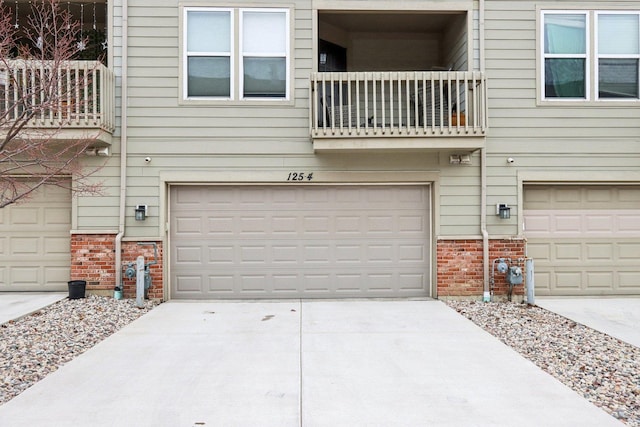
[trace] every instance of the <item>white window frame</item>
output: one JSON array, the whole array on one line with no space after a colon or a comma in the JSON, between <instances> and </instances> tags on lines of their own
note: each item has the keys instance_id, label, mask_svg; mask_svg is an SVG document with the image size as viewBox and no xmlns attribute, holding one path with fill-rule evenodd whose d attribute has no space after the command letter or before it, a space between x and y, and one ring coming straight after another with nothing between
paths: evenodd
<instances>
[{"instance_id":1,"label":"white window frame","mask_svg":"<svg viewBox=\"0 0 640 427\"><path fill-rule=\"evenodd\" d=\"M284 99L289 100L290 64L290 27L289 23L290 19L289 10L280 8L241 8L239 11L239 22L238 53L239 63L238 68L239 86L239 99L261 100ZM244 56L257 56L273 58L279 58L284 54L285 60L285 98L257 97L244 97ZM244 16L245 12L279 13L284 13L286 26L285 29L285 52L271 52L258 54L251 52L243 52Z\"/></svg>"},{"instance_id":2,"label":"white window frame","mask_svg":"<svg viewBox=\"0 0 640 427\"><path fill-rule=\"evenodd\" d=\"M590 28L590 20L588 11L582 10L543 10L541 13L541 23L540 50L542 59L540 65L542 78L540 94L542 101L563 102L584 102L590 99L591 80L590 75L591 66L590 47L590 39L591 35ZM545 51L545 17L549 15L585 15L585 35L586 45L584 54L547 54ZM585 98L557 97L546 97L545 88L546 90L546 59L551 59L554 58L583 58L585 61Z\"/></svg>"},{"instance_id":3,"label":"white window frame","mask_svg":"<svg viewBox=\"0 0 640 427\"><path fill-rule=\"evenodd\" d=\"M182 63L181 79L182 91L181 102L214 102L221 101L227 103L234 101L243 104L248 102L255 103L274 102L278 103L291 102L292 83L291 78L291 66L292 62L291 53L291 9L284 7L257 7L253 8L241 7L224 7L184 6L181 16L181 21L183 26L182 35L183 39L181 43L182 53L181 65ZM285 97L244 97L244 77L242 43L242 17L244 12L260 12L285 13L285 64L286 70ZM187 50L188 42L188 23L187 14L191 11L221 11L230 12L231 25L230 36L231 43L230 64L231 86L230 97L188 96L188 58L195 56L207 56L211 53L192 53ZM272 52L270 57L281 57L283 52Z\"/></svg>"},{"instance_id":4,"label":"white window frame","mask_svg":"<svg viewBox=\"0 0 640 427\"><path fill-rule=\"evenodd\" d=\"M594 81L596 88L594 95L596 100L609 102L610 101L616 102L627 101L640 101L640 69L638 76L638 98L600 98L599 81L599 62L601 58L624 59L637 59L640 65L640 51L635 54L599 54L599 47L598 38L599 34L598 29L599 21L598 17L605 15L635 15L639 23L639 30L637 35L639 44L640 46L640 11L594 11L594 25L595 29L594 40L595 51L594 60Z\"/></svg>"},{"instance_id":5,"label":"white window frame","mask_svg":"<svg viewBox=\"0 0 640 427\"><path fill-rule=\"evenodd\" d=\"M200 100L204 99L217 100L228 100L233 99L235 89L234 84L235 80L233 71L235 59L235 51L234 47L236 43L234 35L235 33L234 26L235 28L234 11L232 8L211 7L185 7L183 14L183 60L183 80L182 84L183 88L183 99L187 100L194 99ZM204 56L214 56L219 57L226 56L226 52L201 52L193 53L188 51L188 21L187 17L188 13L193 11L198 12L228 12L230 21L230 50L229 54L230 60L230 97L188 96L188 61L190 57Z\"/></svg>"},{"instance_id":6,"label":"white window frame","mask_svg":"<svg viewBox=\"0 0 640 427\"><path fill-rule=\"evenodd\" d=\"M628 55L599 55L598 50L598 17L602 15L614 15L627 14L636 15L640 21L640 10L591 10L541 9L539 17L539 74L540 78L539 91L540 100L545 103L595 103L609 102L616 103L624 102L631 103L640 103L640 91L638 98L599 98L599 59L608 57L615 58L636 58L640 61L640 54ZM586 48L585 54L570 55L566 54L546 54L544 49L545 43L545 34L544 30L545 16L554 14L563 15L571 14L575 15L582 14L586 16L585 26ZM550 58L571 58L569 57L584 58L586 62L585 77L585 98L555 97L546 97L545 91L546 79L545 59ZM640 75L638 84L640 85Z\"/></svg>"}]
</instances>

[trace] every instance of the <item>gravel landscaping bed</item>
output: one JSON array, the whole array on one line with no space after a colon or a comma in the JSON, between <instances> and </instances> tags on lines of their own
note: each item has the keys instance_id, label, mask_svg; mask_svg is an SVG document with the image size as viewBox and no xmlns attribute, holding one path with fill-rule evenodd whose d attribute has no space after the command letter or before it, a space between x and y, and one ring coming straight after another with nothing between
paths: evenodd
<instances>
[{"instance_id":1,"label":"gravel landscaping bed","mask_svg":"<svg viewBox=\"0 0 640 427\"><path fill-rule=\"evenodd\" d=\"M152 309L156 304L151 301L145 301L145 308L137 308L134 299L118 300L108 297L90 295L82 299L65 299L28 316L0 325L0 405L4 404L62 365L71 360L115 332Z\"/></svg>"},{"instance_id":2,"label":"gravel landscaping bed","mask_svg":"<svg viewBox=\"0 0 640 427\"><path fill-rule=\"evenodd\" d=\"M487 331L594 404L621 421L631 426L640 426L640 349L634 346L539 307L513 303L492 303L448 301L449 306Z\"/></svg>"}]
</instances>

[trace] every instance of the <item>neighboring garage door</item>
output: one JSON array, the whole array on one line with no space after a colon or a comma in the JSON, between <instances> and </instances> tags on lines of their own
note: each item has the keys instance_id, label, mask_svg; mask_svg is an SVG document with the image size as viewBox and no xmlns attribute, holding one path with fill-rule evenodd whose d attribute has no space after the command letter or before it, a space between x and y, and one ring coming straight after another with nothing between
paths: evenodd
<instances>
[{"instance_id":1,"label":"neighboring garage door","mask_svg":"<svg viewBox=\"0 0 640 427\"><path fill-rule=\"evenodd\" d=\"M587 296L640 294L640 186L535 186L531 185L524 188L524 206L525 234L527 238L528 256L534 258L535 272L535 291L537 295L570 296L582 295Z\"/></svg>"},{"instance_id":2,"label":"neighboring garage door","mask_svg":"<svg viewBox=\"0 0 640 427\"><path fill-rule=\"evenodd\" d=\"M412 297L429 295L430 223L429 186L315 186L295 185L289 186L172 186L170 193L170 286L172 298L292 298L375 297Z\"/></svg>"},{"instance_id":3,"label":"neighboring garage door","mask_svg":"<svg viewBox=\"0 0 640 427\"><path fill-rule=\"evenodd\" d=\"M56 186L42 186L29 200L0 209L0 291L66 291L70 275L71 192Z\"/></svg>"}]
</instances>

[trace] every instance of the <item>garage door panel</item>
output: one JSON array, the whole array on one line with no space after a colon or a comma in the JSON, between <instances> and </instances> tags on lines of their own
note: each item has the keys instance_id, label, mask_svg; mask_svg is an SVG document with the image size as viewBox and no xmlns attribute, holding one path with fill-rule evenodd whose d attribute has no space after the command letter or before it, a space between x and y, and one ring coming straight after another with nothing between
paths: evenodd
<instances>
[{"instance_id":1,"label":"garage door panel","mask_svg":"<svg viewBox=\"0 0 640 427\"><path fill-rule=\"evenodd\" d=\"M536 263L541 262L549 262L551 258L551 246L548 242L544 241L539 242L532 239L527 241L527 248L528 256L536 260Z\"/></svg>"},{"instance_id":2,"label":"garage door panel","mask_svg":"<svg viewBox=\"0 0 640 427\"><path fill-rule=\"evenodd\" d=\"M525 235L528 239L526 253L535 260L536 293L543 295L607 295L640 294L640 186L575 186L526 186L524 198Z\"/></svg>"},{"instance_id":3,"label":"garage door panel","mask_svg":"<svg viewBox=\"0 0 640 427\"><path fill-rule=\"evenodd\" d=\"M69 246L70 242L68 237L47 237L43 238L44 242L44 254L56 255L63 255L65 258L68 257L69 251Z\"/></svg>"},{"instance_id":4,"label":"garage door panel","mask_svg":"<svg viewBox=\"0 0 640 427\"><path fill-rule=\"evenodd\" d=\"M614 273L611 271L589 271L585 272L586 280L586 289L594 289L592 290L600 289L613 290L614 286Z\"/></svg>"},{"instance_id":5,"label":"garage door panel","mask_svg":"<svg viewBox=\"0 0 640 427\"><path fill-rule=\"evenodd\" d=\"M536 259L535 268L535 290L536 294L541 295L550 295L551 293L552 273L548 269L546 270L543 268L539 268L537 260Z\"/></svg>"},{"instance_id":6,"label":"garage door panel","mask_svg":"<svg viewBox=\"0 0 640 427\"><path fill-rule=\"evenodd\" d=\"M552 223L554 227L555 234L560 234L571 235L578 234L582 232L581 227L581 219L580 215L573 214L567 213L566 213L552 217L554 221Z\"/></svg>"},{"instance_id":7,"label":"garage door panel","mask_svg":"<svg viewBox=\"0 0 640 427\"><path fill-rule=\"evenodd\" d=\"M11 239L11 256L37 256L43 253L40 246L41 239L37 237L31 237L29 238L15 238Z\"/></svg>"},{"instance_id":8,"label":"garage door panel","mask_svg":"<svg viewBox=\"0 0 640 427\"><path fill-rule=\"evenodd\" d=\"M395 257L393 253L393 249L392 245L385 245L373 244L367 246L367 261L371 263L376 264L392 263L396 257Z\"/></svg>"},{"instance_id":9,"label":"garage door panel","mask_svg":"<svg viewBox=\"0 0 640 427\"><path fill-rule=\"evenodd\" d=\"M194 294L202 292L203 288L203 283L202 276L193 274L194 275L176 275L173 284L180 293L187 294L192 293Z\"/></svg>"},{"instance_id":10,"label":"garage door panel","mask_svg":"<svg viewBox=\"0 0 640 427\"><path fill-rule=\"evenodd\" d=\"M621 262L633 262L637 265L640 259L640 242L620 242L616 245L618 257L616 258Z\"/></svg>"},{"instance_id":11,"label":"garage door panel","mask_svg":"<svg viewBox=\"0 0 640 427\"><path fill-rule=\"evenodd\" d=\"M604 242L600 243L585 243L584 247L586 251L585 257L587 261L594 261L605 262L610 265L614 260L615 256L614 251L614 244L610 242Z\"/></svg>"},{"instance_id":12,"label":"garage door panel","mask_svg":"<svg viewBox=\"0 0 640 427\"><path fill-rule=\"evenodd\" d=\"M344 243L346 244L336 244L334 253L335 259L336 264L354 264L356 265L360 263L363 258L364 254L364 249L363 245L357 244Z\"/></svg>"},{"instance_id":13,"label":"garage door panel","mask_svg":"<svg viewBox=\"0 0 640 427\"><path fill-rule=\"evenodd\" d=\"M359 287L361 286L362 280L362 274L354 273L347 273L343 274L337 273L335 276L336 293L359 293L360 291Z\"/></svg>"},{"instance_id":14,"label":"garage door panel","mask_svg":"<svg viewBox=\"0 0 640 427\"><path fill-rule=\"evenodd\" d=\"M272 282L273 282L273 292L283 292L287 293L296 291L296 287L300 280L299 276L296 274L274 274Z\"/></svg>"},{"instance_id":15,"label":"garage door panel","mask_svg":"<svg viewBox=\"0 0 640 427\"><path fill-rule=\"evenodd\" d=\"M178 235L186 235L190 234L199 236L203 231L201 217L181 217L176 220L175 225L175 233Z\"/></svg>"},{"instance_id":16,"label":"garage door panel","mask_svg":"<svg viewBox=\"0 0 640 427\"><path fill-rule=\"evenodd\" d=\"M427 227L424 215L417 214L415 215L404 215L399 217L397 223L399 228L398 231L400 233L422 233L426 231Z\"/></svg>"},{"instance_id":17,"label":"garage door panel","mask_svg":"<svg viewBox=\"0 0 640 427\"><path fill-rule=\"evenodd\" d=\"M233 235L235 231L234 228L234 216L224 216L222 217L210 217L206 219L206 228L195 231L198 235L204 233L212 237L221 236L228 236Z\"/></svg>"},{"instance_id":18,"label":"garage door panel","mask_svg":"<svg viewBox=\"0 0 640 427\"><path fill-rule=\"evenodd\" d=\"M317 237L318 236L329 236L330 232L330 220L328 216L309 215L303 218L303 229L305 234Z\"/></svg>"},{"instance_id":19,"label":"garage door panel","mask_svg":"<svg viewBox=\"0 0 640 427\"><path fill-rule=\"evenodd\" d=\"M71 223L70 216L70 211L66 208L51 208L49 209L43 210L44 218L44 224L49 227L60 226L66 227Z\"/></svg>"},{"instance_id":20,"label":"garage door panel","mask_svg":"<svg viewBox=\"0 0 640 427\"><path fill-rule=\"evenodd\" d=\"M402 291L416 291L421 289L426 279L424 274L409 273L400 273L399 276L399 289Z\"/></svg>"},{"instance_id":21,"label":"garage door panel","mask_svg":"<svg viewBox=\"0 0 640 427\"><path fill-rule=\"evenodd\" d=\"M200 264L203 260L201 247L197 246L187 247L183 246L183 247L176 248L175 255L175 259L176 263L183 264Z\"/></svg>"},{"instance_id":22,"label":"garage door panel","mask_svg":"<svg viewBox=\"0 0 640 427\"><path fill-rule=\"evenodd\" d=\"M399 249L399 255L400 263L414 263L412 262L422 263L427 262L425 250L423 245L419 244L408 244L406 245L400 245L398 249Z\"/></svg>"},{"instance_id":23,"label":"garage door panel","mask_svg":"<svg viewBox=\"0 0 640 427\"><path fill-rule=\"evenodd\" d=\"M10 275L9 279L13 285L28 285L39 286L41 282L40 275L41 277L41 267L24 266L26 267L12 267L10 270Z\"/></svg>"},{"instance_id":24,"label":"garage door panel","mask_svg":"<svg viewBox=\"0 0 640 427\"><path fill-rule=\"evenodd\" d=\"M14 226L35 225L42 225L41 219L39 215L40 211L40 208L29 208L22 205L17 205L11 213L11 222Z\"/></svg>"},{"instance_id":25,"label":"garage door panel","mask_svg":"<svg viewBox=\"0 0 640 427\"><path fill-rule=\"evenodd\" d=\"M271 233L275 236L280 236L284 237L291 236L295 236L299 228L299 217L290 215L284 216L274 215L271 219Z\"/></svg>"},{"instance_id":26,"label":"garage door panel","mask_svg":"<svg viewBox=\"0 0 640 427\"><path fill-rule=\"evenodd\" d=\"M640 214L631 214L621 213L617 215L618 223L618 229L619 231L628 235L640 236Z\"/></svg>"},{"instance_id":27,"label":"garage door panel","mask_svg":"<svg viewBox=\"0 0 640 427\"><path fill-rule=\"evenodd\" d=\"M392 273L369 273L367 276L368 287L369 291L377 292L384 291L391 291L393 286L392 285L394 278Z\"/></svg>"},{"instance_id":28,"label":"garage door panel","mask_svg":"<svg viewBox=\"0 0 640 427\"><path fill-rule=\"evenodd\" d=\"M207 292L214 293L233 293L234 288L235 278L233 275L208 275L207 278Z\"/></svg>"},{"instance_id":29,"label":"garage door panel","mask_svg":"<svg viewBox=\"0 0 640 427\"><path fill-rule=\"evenodd\" d=\"M299 263L299 257L300 251L298 245L272 245L272 263L275 265L289 265L293 266Z\"/></svg>"},{"instance_id":30,"label":"garage door panel","mask_svg":"<svg viewBox=\"0 0 640 427\"><path fill-rule=\"evenodd\" d=\"M551 288L562 289L570 289L577 290L581 289L583 281L582 278L582 271L560 271L556 270L554 279L555 285Z\"/></svg>"},{"instance_id":31,"label":"garage door panel","mask_svg":"<svg viewBox=\"0 0 640 427\"><path fill-rule=\"evenodd\" d=\"M618 285L620 289L629 289L633 290L638 288L640 285L640 272L636 271L619 271L618 274L618 281L619 285Z\"/></svg>"},{"instance_id":32,"label":"garage door panel","mask_svg":"<svg viewBox=\"0 0 640 427\"><path fill-rule=\"evenodd\" d=\"M179 298L211 298L221 294L231 297L267 298L271 296L285 297L378 296L426 296L429 291L429 205L426 186L326 186L268 187L202 188L172 186L170 214L171 278L171 296ZM206 227L198 233L193 226L182 230L178 225L184 216ZM198 207L192 206L197 198L181 196L183 192L197 193L202 197L212 197L213 203L203 200ZM199 282L208 282L205 288L193 277L200 277ZM179 200L188 200L184 209ZM216 191L224 192L222 197Z\"/></svg>"},{"instance_id":33,"label":"garage door panel","mask_svg":"<svg viewBox=\"0 0 640 427\"><path fill-rule=\"evenodd\" d=\"M312 292L317 294L322 293L326 295L330 294L332 290L333 284L332 278L330 274L322 272L316 272L312 273L308 272L304 274L303 273L302 282L303 289L305 293Z\"/></svg>"}]
</instances>

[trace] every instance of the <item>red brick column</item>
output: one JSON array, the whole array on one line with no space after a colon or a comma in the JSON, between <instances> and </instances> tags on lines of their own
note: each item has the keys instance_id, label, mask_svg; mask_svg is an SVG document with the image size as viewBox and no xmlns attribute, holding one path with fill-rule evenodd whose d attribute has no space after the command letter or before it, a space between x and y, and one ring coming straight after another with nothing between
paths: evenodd
<instances>
[{"instance_id":1,"label":"red brick column","mask_svg":"<svg viewBox=\"0 0 640 427\"><path fill-rule=\"evenodd\" d=\"M71 239L71 280L87 280L87 290L113 290L115 283L115 234L72 234Z\"/></svg>"},{"instance_id":2,"label":"red brick column","mask_svg":"<svg viewBox=\"0 0 640 427\"><path fill-rule=\"evenodd\" d=\"M437 240L437 294L439 298L482 299L484 287L483 262L483 246L481 238L476 240ZM499 258L510 258L513 266L519 259L524 258L525 248L525 239L515 239L490 239L489 244L489 255L490 269L493 269L493 260ZM494 272L494 279L493 296L502 297L507 296L509 288L504 275ZM513 290L514 295L522 295L524 291L524 286L515 286ZM524 270L524 262L518 264Z\"/></svg>"},{"instance_id":3,"label":"red brick column","mask_svg":"<svg viewBox=\"0 0 640 427\"><path fill-rule=\"evenodd\" d=\"M115 246L115 234L72 234L71 239L71 280L87 280L87 291L98 291L111 295L116 285ZM154 258L153 246L149 245L139 245L135 242L122 242L122 262L124 266L130 262L135 265L137 257L142 254L145 258L145 263L151 262ZM152 286L148 291L148 297L152 299L163 299L163 251L162 242L155 242L158 249L158 264L151 266ZM128 280L123 276L125 298L135 298L136 288L136 278Z\"/></svg>"}]
</instances>

